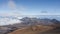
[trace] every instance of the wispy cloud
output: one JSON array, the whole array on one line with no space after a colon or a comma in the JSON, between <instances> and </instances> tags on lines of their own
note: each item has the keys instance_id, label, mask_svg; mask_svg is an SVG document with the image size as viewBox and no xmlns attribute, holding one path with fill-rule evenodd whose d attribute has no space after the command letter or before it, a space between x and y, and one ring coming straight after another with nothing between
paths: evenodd
<instances>
[{"instance_id":1,"label":"wispy cloud","mask_svg":"<svg viewBox=\"0 0 60 34\"><path fill-rule=\"evenodd\" d=\"M23 13L20 13L25 10L26 10L26 7L22 5L18 6L16 4L13 0L9 0L7 3L3 3L2 8L3 6L3 10L4 9L8 7L7 12L5 10L2 14L1 12L0 15L7 16L19 16Z\"/></svg>"},{"instance_id":2,"label":"wispy cloud","mask_svg":"<svg viewBox=\"0 0 60 34\"><path fill-rule=\"evenodd\" d=\"M16 5L13 0L9 0L8 5L9 8L13 10L16 10L16 8L17 10Z\"/></svg>"}]
</instances>

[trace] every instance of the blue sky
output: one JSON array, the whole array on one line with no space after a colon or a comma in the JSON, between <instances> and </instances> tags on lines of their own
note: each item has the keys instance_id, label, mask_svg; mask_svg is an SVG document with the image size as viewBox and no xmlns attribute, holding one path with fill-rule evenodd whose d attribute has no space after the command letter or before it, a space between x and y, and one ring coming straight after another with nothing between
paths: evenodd
<instances>
[{"instance_id":1,"label":"blue sky","mask_svg":"<svg viewBox=\"0 0 60 34\"><path fill-rule=\"evenodd\" d=\"M0 13L3 15L7 14L10 15L40 15L41 13L45 13L48 14L46 13L52 14L50 13L54 14L52 13L56 14L54 13L59 14L60 12L60 0L0 0Z\"/></svg>"},{"instance_id":2,"label":"blue sky","mask_svg":"<svg viewBox=\"0 0 60 34\"><path fill-rule=\"evenodd\" d=\"M0 16L5 16L3 17L7 16L11 16L19 18L19 19L23 17L19 17L19 16L24 15L30 15L28 16L32 15L31 17L33 17L33 15L55 15L60 15L60 0L0 0ZM8 18L0 18L0 25L4 25L9 24L18 23L19 22L20 24L20 21L16 19ZM60 16L56 17L58 16L54 17L55 18L59 19L60 17ZM46 17L53 18L53 16L51 17L48 16ZM39 16L43 18L45 16Z\"/></svg>"}]
</instances>

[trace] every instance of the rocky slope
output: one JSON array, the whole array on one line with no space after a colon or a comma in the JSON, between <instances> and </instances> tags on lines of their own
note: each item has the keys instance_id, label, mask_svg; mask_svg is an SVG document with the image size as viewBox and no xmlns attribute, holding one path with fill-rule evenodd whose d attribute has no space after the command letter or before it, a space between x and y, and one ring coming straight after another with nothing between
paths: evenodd
<instances>
[{"instance_id":1,"label":"rocky slope","mask_svg":"<svg viewBox=\"0 0 60 34\"><path fill-rule=\"evenodd\" d=\"M8 34L36 34L40 33L51 30L55 27L48 26L36 25L37 26L32 26L20 29L18 29Z\"/></svg>"}]
</instances>

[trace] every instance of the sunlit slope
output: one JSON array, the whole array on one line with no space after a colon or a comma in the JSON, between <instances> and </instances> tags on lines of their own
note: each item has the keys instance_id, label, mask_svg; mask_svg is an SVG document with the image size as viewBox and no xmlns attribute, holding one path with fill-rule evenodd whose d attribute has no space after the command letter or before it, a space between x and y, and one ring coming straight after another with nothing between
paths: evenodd
<instances>
[{"instance_id":1,"label":"sunlit slope","mask_svg":"<svg viewBox=\"0 0 60 34\"><path fill-rule=\"evenodd\" d=\"M50 30L51 30L55 27L47 26L38 25L36 26L32 26L20 29L17 29L17 30L10 33L8 34L37 34L43 32Z\"/></svg>"}]
</instances>

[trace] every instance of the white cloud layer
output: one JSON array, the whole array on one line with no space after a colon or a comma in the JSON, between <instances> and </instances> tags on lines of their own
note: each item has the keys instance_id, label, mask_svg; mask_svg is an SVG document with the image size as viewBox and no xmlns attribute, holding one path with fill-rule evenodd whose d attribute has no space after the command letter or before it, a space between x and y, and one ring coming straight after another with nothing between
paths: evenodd
<instances>
[{"instance_id":1,"label":"white cloud layer","mask_svg":"<svg viewBox=\"0 0 60 34\"><path fill-rule=\"evenodd\" d=\"M3 17L5 18L0 18L0 25L7 25L16 23L20 23L22 22L17 19L9 18Z\"/></svg>"}]
</instances>

